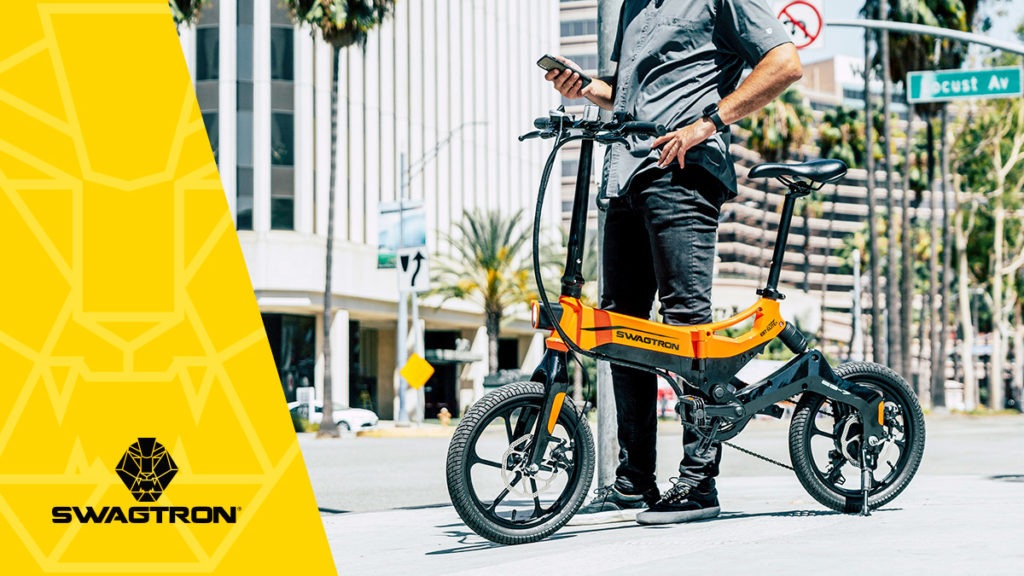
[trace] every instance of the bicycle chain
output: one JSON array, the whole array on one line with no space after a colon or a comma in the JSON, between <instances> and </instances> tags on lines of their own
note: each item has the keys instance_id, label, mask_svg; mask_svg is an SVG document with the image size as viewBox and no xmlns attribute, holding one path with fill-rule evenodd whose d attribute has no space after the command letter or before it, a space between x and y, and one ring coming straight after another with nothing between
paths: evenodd
<instances>
[{"instance_id":1,"label":"bicycle chain","mask_svg":"<svg viewBox=\"0 0 1024 576\"><path fill-rule=\"evenodd\" d=\"M720 443L738 451L775 465L791 471L795 471L793 467L784 463L740 446L728 441L723 441ZM818 411L828 416L834 416L831 412L825 411L821 406ZM793 401L786 401L784 403L795 404ZM683 427L687 426L684 422ZM701 434L697 432L699 436Z\"/></svg>"},{"instance_id":2,"label":"bicycle chain","mask_svg":"<svg viewBox=\"0 0 1024 576\"><path fill-rule=\"evenodd\" d=\"M722 444L749 455L775 465L782 467L791 471L795 471L793 467L781 462L757 453L727 441L723 441Z\"/></svg>"}]
</instances>

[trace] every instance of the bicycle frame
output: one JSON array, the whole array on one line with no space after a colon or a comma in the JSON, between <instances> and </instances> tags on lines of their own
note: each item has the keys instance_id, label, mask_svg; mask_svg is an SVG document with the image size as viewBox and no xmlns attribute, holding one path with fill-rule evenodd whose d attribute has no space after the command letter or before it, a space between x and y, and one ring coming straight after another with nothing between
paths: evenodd
<instances>
[{"instance_id":1,"label":"bicycle frame","mask_svg":"<svg viewBox=\"0 0 1024 576\"><path fill-rule=\"evenodd\" d=\"M532 305L534 327L552 330L546 341L547 350L531 379L546 386L546 400L534 428L535 447L531 463L540 466L569 388L566 368L569 351L661 374L673 373L711 399L710 404L686 393L673 377L668 379L683 405L693 411L693 417L714 423L705 443L727 440L738 434L755 414L770 409L772 405L807 391L850 405L859 413L866 442L862 451L867 466L875 467L873 448L883 438L884 406L880 392L839 378L818 350L808 350L805 336L782 318L778 301L784 298L777 288L796 199L811 192L807 183L793 182L785 199L767 284L756 292L760 297L752 306L728 319L714 323L691 326L667 325L587 306L578 299L583 281L581 270L594 140L582 140L561 298L548 308L536 301ZM749 385L735 379L736 373L777 337L797 355L767 378ZM731 337L721 333L753 318L752 326L740 336ZM570 136L556 142L552 156Z\"/></svg>"}]
</instances>

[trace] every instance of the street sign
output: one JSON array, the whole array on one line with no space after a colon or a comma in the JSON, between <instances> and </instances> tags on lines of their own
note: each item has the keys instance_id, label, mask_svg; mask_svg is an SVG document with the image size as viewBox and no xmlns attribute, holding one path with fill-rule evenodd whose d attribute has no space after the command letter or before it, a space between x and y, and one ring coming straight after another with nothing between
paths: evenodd
<instances>
[{"instance_id":1,"label":"street sign","mask_svg":"<svg viewBox=\"0 0 1024 576\"><path fill-rule=\"evenodd\" d=\"M423 292L429 290L430 286L429 260L426 249L422 247L415 248L405 248L397 250L397 265L399 276L399 287L401 291L416 292Z\"/></svg>"},{"instance_id":2,"label":"street sign","mask_svg":"<svg viewBox=\"0 0 1024 576\"><path fill-rule=\"evenodd\" d=\"M938 102L976 98L994 98L1017 97L1022 96L1022 72L1020 67L998 67L978 70L948 70L913 72L908 74L908 103Z\"/></svg>"},{"instance_id":3,"label":"street sign","mask_svg":"<svg viewBox=\"0 0 1024 576\"><path fill-rule=\"evenodd\" d=\"M777 18L781 21L792 38L797 49L815 49L824 47L824 25L822 0L789 0L782 2L775 2L774 7Z\"/></svg>"},{"instance_id":4,"label":"street sign","mask_svg":"<svg viewBox=\"0 0 1024 576\"><path fill-rule=\"evenodd\" d=\"M380 203L378 209L378 269L396 268L396 250L403 248L425 247L426 242L426 217L424 205L421 201L409 200L403 200L402 202L388 203Z\"/></svg>"},{"instance_id":5,"label":"street sign","mask_svg":"<svg viewBox=\"0 0 1024 576\"><path fill-rule=\"evenodd\" d=\"M423 387L433 374L435 370L424 358L414 352L400 371L400 375L408 382L410 387L417 389Z\"/></svg>"}]
</instances>

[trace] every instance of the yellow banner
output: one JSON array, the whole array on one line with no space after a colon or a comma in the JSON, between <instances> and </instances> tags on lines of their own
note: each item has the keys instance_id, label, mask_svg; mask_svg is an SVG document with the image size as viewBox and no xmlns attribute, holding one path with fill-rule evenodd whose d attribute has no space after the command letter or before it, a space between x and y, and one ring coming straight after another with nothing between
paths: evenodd
<instances>
[{"instance_id":1,"label":"yellow banner","mask_svg":"<svg viewBox=\"0 0 1024 576\"><path fill-rule=\"evenodd\" d=\"M166 0L123 2L54 2L19 0L5 3L0 25L0 368L0 544L0 573L218 573L231 574L334 573L334 567L199 110Z\"/></svg>"}]
</instances>

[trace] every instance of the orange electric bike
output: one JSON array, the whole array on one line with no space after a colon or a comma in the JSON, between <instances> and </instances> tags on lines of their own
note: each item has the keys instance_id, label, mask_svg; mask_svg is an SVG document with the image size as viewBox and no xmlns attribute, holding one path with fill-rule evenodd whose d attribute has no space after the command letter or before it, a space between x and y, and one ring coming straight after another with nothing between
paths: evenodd
<instances>
[{"instance_id":1,"label":"orange electric bike","mask_svg":"<svg viewBox=\"0 0 1024 576\"><path fill-rule=\"evenodd\" d=\"M894 499L911 481L921 461L925 437L924 419L916 396L901 376L881 365L857 361L832 368L819 350L809 349L805 335L780 315L778 284L796 200L846 174L846 165L833 159L796 164L762 164L750 170L750 178L777 178L787 187L767 282L751 307L726 320L705 325L671 326L590 307L581 302L582 264L594 143L636 146L643 139L666 133L662 126L618 118L608 123L598 119L596 109L588 108L579 119L558 110L535 121L536 130L519 138L552 138L555 142L542 176L536 211L533 243L535 272L541 301L531 304L534 328L550 331L545 354L529 381L507 385L490 392L470 407L456 429L447 455L447 484L452 502L461 518L476 533L496 543L515 544L537 541L557 531L575 514L590 489L595 463L595 448L583 409L568 398L567 364L574 355L587 356L657 373L670 383L678 396L677 408L682 424L699 434L703 447L735 438L755 414L783 417L781 403L798 399L790 423L789 446L794 472L809 494L826 507L842 512L866 514ZM539 256L539 230L544 194L559 148L572 141L582 141L561 294L557 302L550 302L544 291ZM745 383L735 375L776 338L795 354L786 364L761 382Z\"/></svg>"}]
</instances>

